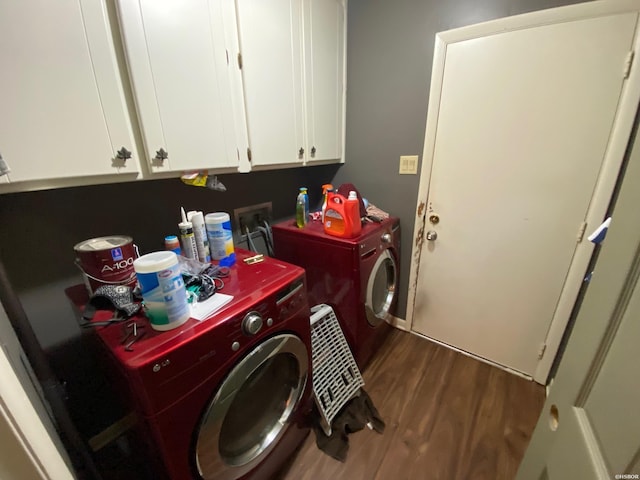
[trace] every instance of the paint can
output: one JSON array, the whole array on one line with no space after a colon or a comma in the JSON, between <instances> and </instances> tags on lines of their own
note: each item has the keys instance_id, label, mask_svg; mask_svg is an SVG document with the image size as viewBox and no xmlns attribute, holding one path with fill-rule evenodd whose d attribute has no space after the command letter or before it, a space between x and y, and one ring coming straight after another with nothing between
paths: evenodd
<instances>
[{"instance_id":1,"label":"paint can","mask_svg":"<svg viewBox=\"0 0 640 480\"><path fill-rule=\"evenodd\" d=\"M89 239L76 244L74 248L76 255L75 263L83 273L85 285L91 296L98 287L105 285L124 285L134 288L136 283L136 278L133 263L136 256L135 247L131 237L114 235Z\"/></svg>"},{"instance_id":2,"label":"paint can","mask_svg":"<svg viewBox=\"0 0 640 480\"><path fill-rule=\"evenodd\" d=\"M165 331L178 327L186 322L190 317L190 308L187 298L187 294L181 272L178 256L173 251L160 251L144 255L135 260L133 264L140 288L144 303L145 312L154 330Z\"/></svg>"}]
</instances>

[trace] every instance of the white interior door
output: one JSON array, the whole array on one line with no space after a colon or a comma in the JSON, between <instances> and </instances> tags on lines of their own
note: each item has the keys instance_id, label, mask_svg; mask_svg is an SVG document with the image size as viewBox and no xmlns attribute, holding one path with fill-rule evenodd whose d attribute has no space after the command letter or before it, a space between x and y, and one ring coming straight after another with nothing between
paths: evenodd
<instances>
[{"instance_id":1,"label":"white interior door","mask_svg":"<svg viewBox=\"0 0 640 480\"><path fill-rule=\"evenodd\" d=\"M443 66L432 87L428 125L421 188L422 211L426 206L425 236L420 255L413 321L413 331L533 377L553 319L562 305L561 295L570 278L574 301L593 246L576 242L582 222L591 221L591 230L602 217L627 141L612 143L624 105L621 99L626 87L624 64L634 45L637 11L612 13L591 12L577 20L552 21L546 14L534 14L519 27L493 21L486 30L470 28L469 35L462 30L445 33L438 41L442 52L436 58ZM576 256L582 258L582 273L570 272ZM563 312L568 317L570 310L565 304ZM432 119L433 108L440 108ZM436 214L440 220L429 221Z\"/></svg>"},{"instance_id":2,"label":"white interior door","mask_svg":"<svg viewBox=\"0 0 640 480\"><path fill-rule=\"evenodd\" d=\"M591 479L637 478L640 474L640 417L637 413L640 397L638 341L640 337L640 286L638 275L640 264L640 224L637 213L640 200L640 137L636 136L635 142L613 215L615 220L599 254L592 281L589 285L549 394L527 451L518 471L517 480L556 480L572 478Z\"/></svg>"},{"instance_id":3,"label":"white interior door","mask_svg":"<svg viewBox=\"0 0 640 480\"><path fill-rule=\"evenodd\" d=\"M72 480L76 478L69 468L70 462L52 421L40 386L10 323L3 304L0 304L0 375L2 379L0 383L0 443L3 447L3 453L0 457L0 479L49 479Z\"/></svg>"},{"instance_id":4,"label":"white interior door","mask_svg":"<svg viewBox=\"0 0 640 480\"><path fill-rule=\"evenodd\" d=\"M604 478L615 478L616 474L640 474L640 416L636 414L640 400L640 384L631 372L637 372L640 368L640 357L637 353L637 341L640 337L640 284L636 283L632 297L613 340L610 345L602 345L607 356L603 359L593 359L597 367L590 372L592 376L583 387L577 400L566 405L559 405L558 425L562 422L562 428L558 433L555 446L550 452L545 462L549 480L557 480L575 477L585 480L598 480Z\"/></svg>"}]
</instances>

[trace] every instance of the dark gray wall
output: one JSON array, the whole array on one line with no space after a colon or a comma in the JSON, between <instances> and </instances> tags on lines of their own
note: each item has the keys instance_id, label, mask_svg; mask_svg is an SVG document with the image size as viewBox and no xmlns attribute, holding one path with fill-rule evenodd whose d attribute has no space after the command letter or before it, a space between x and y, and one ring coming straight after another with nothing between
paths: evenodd
<instances>
[{"instance_id":1,"label":"dark gray wall","mask_svg":"<svg viewBox=\"0 0 640 480\"><path fill-rule=\"evenodd\" d=\"M346 140L346 163L337 173L334 184L350 182L355 184L364 197L401 220L402 236L402 250L400 296L398 316L405 319L412 240L419 181L419 176L397 174L400 155L419 155L422 163L422 156L435 33L483 21L578 2L563 0L348 0L348 69Z\"/></svg>"},{"instance_id":2,"label":"dark gray wall","mask_svg":"<svg viewBox=\"0 0 640 480\"><path fill-rule=\"evenodd\" d=\"M99 236L119 234L132 236L142 253L163 249L164 236L177 233L181 205L187 210L196 209L206 212L223 211L231 213L236 208L272 201L274 219L283 219L294 215L296 198L299 185L309 187L311 205L318 207L321 201L321 185L331 181L339 167L334 165L218 176L228 189L225 193L184 185L179 179L157 180L71 188L0 195L0 259L4 264L13 287L19 295L40 342L46 348L62 343L77 335L79 331L70 306L63 289L82 281L79 271L74 265L75 254L72 247L80 241Z\"/></svg>"}]
</instances>

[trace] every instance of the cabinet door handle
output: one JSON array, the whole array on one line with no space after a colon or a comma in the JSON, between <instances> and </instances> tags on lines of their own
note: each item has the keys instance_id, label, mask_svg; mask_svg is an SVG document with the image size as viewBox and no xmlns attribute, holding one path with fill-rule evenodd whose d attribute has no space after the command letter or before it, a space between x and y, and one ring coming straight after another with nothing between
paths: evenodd
<instances>
[{"instance_id":1,"label":"cabinet door handle","mask_svg":"<svg viewBox=\"0 0 640 480\"><path fill-rule=\"evenodd\" d=\"M304 148L301 147L299 150L299 156L303 156L304 154Z\"/></svg>"},{"instance_id":2,"label":"cabinet door handle","mask_svg":"<svg viewBox=\"0 0 640 480\"><path fill-rule=\"evenodd\" d=\"M117 158L123 161L124 162L132 157L132 152L127 150L124 146L119 150L117 152Z\"/></svg>"},{"instance_id":3,"label":"cabinet door handle","mask_svg":"<svg viewBox=\"0 0 640 480\"><path fill-rule=\"evenodd\" d=\"M155 159L156 159L161 162L168 158L168 152L166 151L162 148L159 149L161 150L156 151L156 155Z\"/></svg>"},{"instance_id":4,"label":"cabinet door handle","mask_svg":"<svg viewBox=\"0 0 640 480\"><path fill-rule=\"evenodd\" d=\"M314 156L316 152L316 148L314 145L311 150L311 155Z\"/></svg>"}]
</instances>

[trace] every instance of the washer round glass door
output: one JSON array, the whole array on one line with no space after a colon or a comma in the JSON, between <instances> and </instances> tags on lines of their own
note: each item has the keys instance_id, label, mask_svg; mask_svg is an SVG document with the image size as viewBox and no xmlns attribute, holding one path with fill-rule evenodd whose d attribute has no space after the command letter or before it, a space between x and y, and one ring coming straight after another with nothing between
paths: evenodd
<instances>
[{"instance_id":1,"label":"washer round glass door","mask_svg":"<svg viewBox=\"0 0 640 480\"><path fill-rule=\"evenodd\" d=\"M205 480L226 480L239 478L255 467L274 447L286 429L305 389L308 372L308 354L304 343L296 336L289 334L281 334L260 343L233 368L220 387L206 409L196 434L195 461L198 473Z\"/></svg>"},{"instance_id":2,"label":"washer round glass door","mask_svg":"<svg viewBox=\"0 0 640 480\"><path fill-rule=\"evenodd\" d=\"M391 307L396 297L398 278L398 270L396 261L389 249L385 249L378 257L371 271L367 284L365 309L368 322L372 327L377 327L389 317Z\"/></svg>"}]
</instances>

